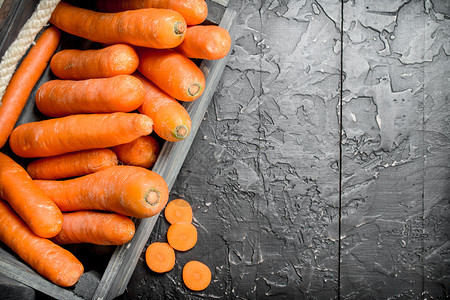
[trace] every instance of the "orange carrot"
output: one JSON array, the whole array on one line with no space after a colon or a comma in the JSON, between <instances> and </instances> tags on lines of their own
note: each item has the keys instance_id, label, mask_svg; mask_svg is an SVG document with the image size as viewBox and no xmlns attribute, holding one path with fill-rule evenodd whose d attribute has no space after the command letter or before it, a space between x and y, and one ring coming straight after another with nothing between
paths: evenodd
<instances>
[{"instance_id":1,"label":"orange carrot","mask_svg":"<svg viewBox=\"0 0 450 300\"><path fill-rule=\"evenodd\" d=\"M140 61L138 71L148 79L168 94L177 99L183 101L192 101L198 98L203 93L205 85L205 80L204 75L194 62L185 56L171 49L160 50L160 49L140 48L137 50Z\"/></svg>"},{"instance_id":2,"label":"orange carrot","mask_svg":"<svg viewBox=\"0 0 450 300\"><path fill-rule=\"evenodd\" d=\"M118 112L107 114L80 114L34 122L23 124L15 128L11 134L9 142L12 150L17 155L23 157L45 157L83 150L98 148L106 148L121 144L130 142L140 136L148 135L152 132L153 122L148 116L136 113L128 113Z\"/></svg>"},{"instance_id":3,"label":"orange carrot","mask_svg":"<svg viewBox=\"0 0 450 300\"><path fill-rule=\"evenodd\" d=\"M0 240L3 242L17 254L35 270L41 275L47 278L55 284L65 287L71 286L75 284L84 272L83 265L73 254L45 238L42 238L34 234L18 215L4 202L0 200Z\"/></svg>"},{"instance_id":4,"label":"orange carrot","mask_svg":"<svg viewBox=\"0 0 450 300\"><path fill-rule=\"evenodd\" d=\"M193 213L192 208L188 202L186 200L182 199L174 199L167 204L165 208L165 217L167 221L171 224L182 222L187 223L191 223L193 219Z\"/></svg>"},{"instance_id":5,"label":"orange carrot","mask_svg":"<svg viewBox=\"0 0 450 300\"><path fill-rule=\"evenodd\" d=\"M158 174L145 168L132 166L125 166L121 165L108 168L97 172L73 179L62 181L40 180L35 180L36 184L55 202L62 211L95 210L111 211L128 216L140 218L144 218L152 216L160 212L166 204L168 199L168 187L164 179Z\"/></svg>"},{"instance_id":6,"label":"orange carrot","mask_svg":"<svg viewBox=\"0 0 450 300\"><path fill-rule=\"evenodd\" d=\"M35 183L24 169L7 155L0 153L0 198L5 199L36 235L46 238L54 237L61 230L63 219L61 211L52 200L39 189Z\"/></svg>"},{"instance_id":7,"label":"orange carrot","mask_svg":"<svg viewBox=\"0 0 450 300\"><path fill-rule=\"evenodd\" d=\"M48 62L58 46L60 39L60 31L54 27L50 27L44 31L25 57L20 65L15 72L1 100L0 107L0 149L4 146L18 119L24 107L33 88L46 68Z\"/></svg>"},{"instance_id":8,"label":"orange carrot","mask_svg":"<svg viewBox=\"0 0 450 300\"><path fill-rule=\"evenodd\" d=\"M211 281L211 272L209 268L204 264L198 261L188 261L183 268L182 275L183 281L188 288L194 291L200 291L206 289L209 285Z\"/></svg>"},{"instance_id":9,"label":"orange carrot","mask_svg":"<svg viewBox=\"0 0 450 300\"><path fill-rule=\"evenodd\" d=\"M115 44L122 43L146 47L162 49L175 47L181 43L184 38L184 34L186 27L186 23L183 17L177 12L172 10L152 8L125 11L114 13L103 13L73 6L67 3L62 1L56 7L49 21L62 30L71 34L93 41L106 44Z\"/></svg>"},{"instance_id":10,"label":"orange carrot","mask_svg":"<svg viewBox=\"0 0 450 300\"><path fill-rule=\"evenodd\" d=\"M145 258L147 264L149 268L153 271L157 273L163 273L172 270L175 264L175 252L173 248L169 244L165 243L158 242L154 242L148 246L146 251Z\"/></svg>"},{"instance_id":11,"label":"orange carrot","mask_svg":"<svg viewBox=\"0 0 450 300\"><path fill-rule=\"evenodd\" d=\"M80 243L90 243L100 245L121 245L130 241L134 235L135 231L135 226L133 222L130 218L119 214L90 211L77 211L79 212L63 213L64 221L61 232L51 240L60 245Z\"/></svg>"},{"instance_id":12,"label":"orange carrot","mask_svg":"<svg viewBox=\"0 0 450 300\"><path fill-rule=\"evenodd\" d=\"M229 32L224 28L214 25L198 25L196 26L192 26L187 28L184 41L180 45L175 48L175 50L190 58L213 60L220 59L226 56L230 50L231 46L231 38Z\"/></svg>"},{"instance_id":13,"label":"orange carrot","mask_svg":"<svg viewBox=\"0 0 450 300\"><path fill-rule=\"evenodd\" d=\"M139 62L137 54L131 46L124 44L116 44L100 49L81 50L73 49L68 49L57 52L52 58L50 62L50 67L55 76L61 79L78 80L96 78L110 77L120 75L130 75L137 69Z\"/></svg>"},{"instance_id":14,"label":"orange carrot","mask_svg":"<svg viewBox=\"0 0 450 300\"><path fill-rule=\"evenodd\" d=\"M186 251L194 247L197 241L197 228L191 223L184 223L175 223L170 226L167 232L167 238L168 242L175 250L182 251Z\"/></svg>"},{"instance_id":15,"label":"orange carrot","mask_svg":"<svg viewBox=\"0 0 450 300\"><path fill-rule=\"evenodd\" d=\"M145 90L140 80L130 75L119 75L108 78L99 78L75 81L71 80L54 80L48 81L41 85L36 94L36 104L39 111L48 116L57 117L83 113L130 112L137 109L143 102Z\"/></svg>"},{"instance_id":16,"label":"orange carrot","mask_svg":"<svg viewBox=\"0 0 450 300\"><path fill-rule=\"evenodd\" d=\"M111 149L92 149L68 153L50 157L40 158L29 163L27 169L28 174L34 179L58 179L81 176L96 172L106 168L118 165L118 160L116 155Z\"/></svg>"},{"instance_id":17,"label":"orange carrot","mask_svg":"<svg viewBox=\"0 0 450 300\"><path fill-rule=\"evenodd\" d=\"M138 108L139 112L148 116L154 121L154 130L157 135L167 141L176 142L185 139L189 134L191 127L191 119L185 108L177 101L159 88L139 73L135 73L135 76L141 80L146 91L142 105Z\"/></svg>"},{"instance_id":18,"label":"orange carrot","mask_svg":"<svg viewBox=\"0 0 450 300\"><path fill-rule=\"evenodd\" d=\"M127 10L147 8L157 8L170 9L178 12L185 18L187 25L194 25L202 23L206 19L208 12L208 8L206 2L203 0L192 0L188 1L184 0L121 0L117 1L105 0L97 0L97 8L102 11L111 12L117 12Z\"/></svg>"},{"instance_id":19,"label":"orange carrot","mask_svg":"<svg viewBox=\"0 0 450 300\"><path fill-rule=\"evenodd\" d=\"M158 141L154 138L150 136L142 136L132 141L132 142L115 146L112 149L116 154L120 162L126 165L138 166L146 168L149 168L153 166L157 159L160 151L160 147Z\"/></svg>"}]
</instances>

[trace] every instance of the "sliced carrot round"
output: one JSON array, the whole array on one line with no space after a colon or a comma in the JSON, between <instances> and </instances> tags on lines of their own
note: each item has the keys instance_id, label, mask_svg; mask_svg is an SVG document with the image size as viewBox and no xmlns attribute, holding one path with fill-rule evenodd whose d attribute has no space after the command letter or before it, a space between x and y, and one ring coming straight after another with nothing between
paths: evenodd
<instances>
[{"instance_id":1,"label":"sliced carrot round","mask_svg":"<svg viewBox=\"0 0 450 300\"><path fill-rule=\"evenodd\" d=\"M156 242L149 245L146 251L146 262L149 268L153 271L158 273L162 273L170 271L174 267L175 263L175 252L173 248L167 243Z\"/></svg>"},{"instance_id":2,"label":"sliced carrot round","mask_svg":"<svg viewBox=\"0 0 450 300\"><path fill-rule=\"evenodd\" d=\"M171 224L182 222L191 223L193 219L193 213L192 208L189 203L185 200L181 199L176 199L171 201L166 205L165 212L165 217L167 221Z\"/></svg>"},{"instance_id":3,"label":"sliced carrot round","mask_svg":"<svg viewBox=\"0 0 450 300\"><path fill-rule=\"evenodd\" d=\"M193 224L189 223L173 223L169 228L167 232L167 238L168 242L175 250L182 251L186 251L194 247L197 241L197 229Z\"/></svg>"},{"instance_id":4,"label":"sliced carrot round","mask_svg":"<svg viewBox=\"0 0 450 300\"><path fill-rule=\"evenodd\" d=\"M211 272L209 268L204 264L198 261L190 261L184 266L182 274L183 281L188 288L194 291L199 291L203 290L208 287L211 281Z\"/></svg>"}]
</instances>

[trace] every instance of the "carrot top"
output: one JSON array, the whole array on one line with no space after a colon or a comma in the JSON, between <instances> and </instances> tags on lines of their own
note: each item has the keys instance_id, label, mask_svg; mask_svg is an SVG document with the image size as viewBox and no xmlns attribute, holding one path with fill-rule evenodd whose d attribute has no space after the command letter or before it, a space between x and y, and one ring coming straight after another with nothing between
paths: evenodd
<instances>
[{"instance_id":1,"label":"carrot top","mask_svg":"<svg viewBox=\"0 0 450 300\"><path fill-rule=\"evenodd\" d=\"M170 202L166 205L165 212L165 217L167 221L171 224L182 222L184 222L191 223L193 219L193 213L192 208L189 203L185 200L181 199L175 199Z\"/></svg>"}]
</instances>

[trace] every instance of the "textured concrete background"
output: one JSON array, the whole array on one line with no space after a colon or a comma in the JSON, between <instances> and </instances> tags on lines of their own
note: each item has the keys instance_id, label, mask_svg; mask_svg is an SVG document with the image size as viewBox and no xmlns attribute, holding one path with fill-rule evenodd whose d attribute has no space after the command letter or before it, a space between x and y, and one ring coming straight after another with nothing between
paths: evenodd
<instances>
[{"instance_id":1,"label":"textured concrete background","mask_svg":"<svg viewBox=\"0 0 450 300\"><path fill-rule=\"evenodd\" d=\"M348 0L342 5L340 0L255 1L231 0L230 5L239 12L236 29L236 44L219 86L171 193L171 199L184 198L192 204L199 237L197 245L185 253L177 252L176 268L165 274L155 274L148 269L142 255L125 293L119 299L334 299L443 299L450 298L450 204L450 111L449 106L450 82L450 2L445 0ZM181 269L188 260L202 260L212 269L213 281L204 292L191 292L182 284ZM161 215L148 243L165 240L168 224ZM100 252L96 255L107 262L110 252ZM92 251L86 251L82 258L87 259ZM37 298L47 299L38 293Z\"/></svg>"},{"instance_id":2,"label":"textured concrete background","mask_svg":"<svg viewBox=\"0 0 450 300\"><path fill-rule=\"evenodd\" d=\"M200 240L193 250L183 253L177 252L176 268L163 276L151 273L141 258L123 299L152 298L264 299L324 299L335 298L352 299L449 298L450 245L449 180L450 174L449 101L450 5L446 0L419 0L345 1L342 21L340 1L335 0L273 1L230 1L238 11L236 45L220 84L173 189L171 199L181 197L192 203ZM203 261L212 269L213 281L206 291L192 293L182 285L181 272L184 263L193 259ZM149 242L164 241L168 223L161 217ZM342 102L342 137L340 133L340 114ZM344 51L341 69L341 40Z\"/></svg>"}]
</instances>

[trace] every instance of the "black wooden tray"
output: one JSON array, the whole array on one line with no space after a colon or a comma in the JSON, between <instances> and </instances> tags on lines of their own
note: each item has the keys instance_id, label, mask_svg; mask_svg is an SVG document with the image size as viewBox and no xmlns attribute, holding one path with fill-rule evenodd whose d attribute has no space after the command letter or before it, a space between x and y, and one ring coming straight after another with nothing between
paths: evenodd
<instances>
[{"instance_id":1,"label":"black wooden tray","mask_svg":"<svg viewBox=\"0 0 450 300\"><path fill-rule=\"evenodd\" d=\"M57 299L112 299L122 294L127 285L157 220L158 216L145 219L135 219L136 227L136 233L132 240L123 246L113 247L105 247L90 245L75 246L73 250L76 256L84 263L83 259L89 264L76 286L69 288L64 288L57 286L38 274L22 261L4 245L0 243L0 272L6 276ZM176 143L164 142L159 157L152 169L164 178L171 189L192 143L209 104L220 80L224 68L231 52L226 57L220 60L199 62L206 79L206 84L203 96L192 102L187 102L183 104L189 113L192 121L191 132L187 139ZM2 38L0 45L0 55L2 56L14 40L23 25L31 15L36 7L38 1L19 1L5 0L0 10L0 34ZM236 12L228 6L228 0L207 0L208 8L208 16L205 23L216 24L229 30L233 40L233 28ZM44 82L53 78L48 67L32 92L28 102L16 126L25 123L42 119L34 104L34 99L37 88ZM63 34L60 47L77 47L81 49L90 47L90 43ZM1 151L11 156L18 162L24 165L29 161L16 157L6 145Z\"/></svg>"}]
</instances>

